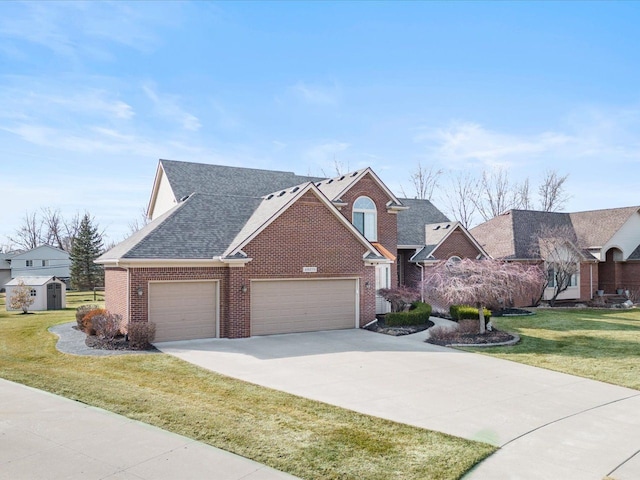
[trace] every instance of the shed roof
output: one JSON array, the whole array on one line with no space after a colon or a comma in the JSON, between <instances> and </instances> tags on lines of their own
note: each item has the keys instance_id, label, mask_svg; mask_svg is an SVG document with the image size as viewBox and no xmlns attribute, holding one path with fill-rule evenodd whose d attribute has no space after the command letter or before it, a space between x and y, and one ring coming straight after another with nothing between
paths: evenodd
<instances>
[{"instance_id":1,"label":"shed roof","mask_svg":"<svg viewBox=\"0 0 640 480\"><path fill-rule=\"evenodd\" d=\"M24 276L22 277L17 277L11 280L4 285L9 286L18 286L21 280L26 286L40 286L48 283L52 280L58 280L53 276Z\"/></svg>"}]
</instances>

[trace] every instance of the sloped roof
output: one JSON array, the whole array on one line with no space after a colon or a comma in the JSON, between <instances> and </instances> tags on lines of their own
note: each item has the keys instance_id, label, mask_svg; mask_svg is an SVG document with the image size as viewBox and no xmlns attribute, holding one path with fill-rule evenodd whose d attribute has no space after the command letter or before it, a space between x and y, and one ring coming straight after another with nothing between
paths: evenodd
<instances>
[{"instance_id":1,"label":"sloped roof","mask_svg":"<svg viewBox=\"0 0 640 480\"><path fill-rule=\"evenodd\" d=\"M578 212L570 214L572 222L581 245L583 248L604 246L615 234L631 216L640 210L639 206L628 207Z\"/></svg>"},{"instance_id":2,"label":"sloped roof","mask_svg":"<svg viewBox=\"0 0 640 480\"><path fill-rule=\"evenodd\" d=\"M537 233L544 228L565 228L571 236L570 240L581 249L581 253L587 258L595 258L585 249L603 246L640 207L626 207L622 208L598 210L572 213L548 212L525 210L511 210L471 229L471 233L485 250L494 258L513 259L530 259L537 258L533 246Z\"/></svg>"},{"instance_id":3,"label":"sloped roof","mask_svg":"<svg viewBox=\"0 0 640 480\"><path fill-rule=\"evenodd\" d=\"M640 243L636 248L631 254L628 258L628 260L640 260Z\"/></svg>"},{"instance_id":4,"label":"sloped roof","mask_svg":"<svg viewBox=\"0 0 640 480\"><path fill-rule=\"evenodd\" d=\"M428 200L400 198L400 202L405 206L410 207L406 210L397 212L398 232L398 246L419 246L425 244L425 225L449 221L449 219Z\"/></svg>"},{"instance_id":5,"label":"sloped roof","mask_svg":"<svg viewBox=\"0 0 640 480\"><path fill-rule=\"evenodd\" d=\"M20 252L13 255L8 258L15 259L19 259L22 257L28 257L37 251L44 250L54 254L56 254L56 258L69 258L69 253L56 247L49 245L40 245L32 249Z\"/></svg>"},{"instance_id":6,"label":"sloped roof","mask_svg":"<svg viewBox=\"0 0 640 480\"><path fill-rule=\"evenodd\" d=\"M222 254L253 213L262 200L260 197L242 197L218 195L211 195L196 193L147 225L111 250L99 257L98 262L121 259L211 259Z\"/></svg>"},{"instance_id":7,"label":"sloped roof","mask_svg":"<svg viewBox=\"0 0 640 480\"><path fill-rule=\"evenodd\" d=\"M9 286L14 286L18 285L21 281L27 286L39 286L43 285L47 283L51 280L55 278L54 276L24 276L22 277L17 277L11 280L4 285Z\"/></svg>"},{"instance_id":8,"label":"sloped roof","mask_svg":"<svg viewBox=\"0 0 640 480\"><path fill-rule=\"evenodd\" d=\"M296 175L292 172L288 172L196 163L168 160L160 160L160 162L177 200L196 192L201 194L259 197L289 187L307 182L324 180L322 178Z\"/></svg>"}]
</instances>

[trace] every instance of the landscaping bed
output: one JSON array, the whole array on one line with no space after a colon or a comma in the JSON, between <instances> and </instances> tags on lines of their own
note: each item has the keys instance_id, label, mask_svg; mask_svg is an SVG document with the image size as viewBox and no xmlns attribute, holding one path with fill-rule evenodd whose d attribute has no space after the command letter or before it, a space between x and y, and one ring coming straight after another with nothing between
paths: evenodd
<instances>
[{"instance_id":1,"label":"landscaping bed","mask_svg":"<svg viewBox=\"0 0 640 480\"><path fill-rule=\"evenodd\" d=\"M381 315L376 322L364 328L374 332L395 336L400 336L412 334L423 331L435 325L433 322L429 320L420 325L391 326L387 326L384 321L384 316Z\"/></svg>"},{"instance_id":2,"label":"landscaping bed","mask_svg":"<svg viewBox=\"0 0 640 480\"><path fill-rule=\"evenodd\" d=\"M447 339L439 338L430 338L426 340L429 343L443 346L454 345L483 345L500 344L512 341L516 339L515 336L507 332L496 330L483 334L475 333L463 333L453 332Z\"/></svg>"}]
</instances>

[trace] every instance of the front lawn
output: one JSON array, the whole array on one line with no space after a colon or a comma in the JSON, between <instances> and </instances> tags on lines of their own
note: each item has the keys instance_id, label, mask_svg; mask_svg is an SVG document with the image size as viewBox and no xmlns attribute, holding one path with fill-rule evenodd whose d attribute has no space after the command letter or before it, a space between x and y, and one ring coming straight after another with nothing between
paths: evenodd
<instances>
[{"instance_id":1,"label":"front lawn","mask_svg":"<svg viewBox=\"0 0 640 480\"><path fill-rule=\"evenodd\" d=\"M613 310L591 309L580 310L568 309L539 309L536 315L524 317L497 317L492 319L498 329L517 332L521 338L521 342L515 346L484 349L480 352L500 358L558 371L640 390L640 309L635 308L628 310Z\"/></svg>"},{"instance_id":2,"label":"front lawn","mask_svg":"<svg viewBox=\"0 0 640 480\"><path fill-rule=\"evenodd\" d=\"M46 330L49 326L74 320L74 309L82 303L93 303L93 293L68 293L67 299L68 310L33 313L28 315L5 311L4 295L0 296L0 377L61 395L121 414L230 451L306 479L458 479L475 464L495 451L494 447L361 414L225 377L164 354L105 357L83 357L62 354L55 349L55 336Z\"/></svg>"}]
</instances>

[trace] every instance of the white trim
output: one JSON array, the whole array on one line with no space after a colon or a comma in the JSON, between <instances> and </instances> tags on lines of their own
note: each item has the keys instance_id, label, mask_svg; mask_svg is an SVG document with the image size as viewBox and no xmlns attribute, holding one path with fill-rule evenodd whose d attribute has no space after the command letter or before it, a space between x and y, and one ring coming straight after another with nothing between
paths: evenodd
<instances>
[{"instance_id":1,"label":"white trim","mask_svg":"<svg viewBox=\"0 0 640 480\"><path fill-rule=\"evenodd\" d=\"M314 183L310 182L305 187L300 189L296 194L259 227L252 233L233 248L232 250L225 252L225 256L231 256L239 252L258 235L272 223L300 198L309 191L313 192L316 196L343 225L347 227L366 248L372 253L378 255L379 253L363 235L348 220L332 203Z\"/></svg>"},{"instance_id":2,"label":"white trim","mask_svg":"<svg viewBox=\"0 0 640 480\"><path fill-rule=\"evenodd\" d=\"M216 296L215 315L214 322L215 320L215 338L220 338L220 279L191 279L187 280L147 280L147 321L150 321L149 318L151 294L151 284L170 283L199 283L206 282L208 283L213 282L215 285Z\"/></svg>"},{"instance_id":3,"label":"white trim","mask_svg":"<svg viewBox=\"0 0 640 480\"><path fill-rule=\"evenodd\" d=\"M402 205L402 203L391 191L381 180L369 166L361 171L359 173L346 187L335 196L335 198L340 198L364 177L369 172L374 180L393 202L399 204L397 205Z\"/></svg>"},{"instance_id":4,"label":"white trim","mask_svg":"<svg viewBox=\"0 0 640 480\"><path fill-rule=\"evenodd\" d=\"M129 267L136 268L171 267L178 267L182 266L189 267L195 267L200 266L205 267L226 267L230 265L222 261L220 257L216 257L211 259L129 259L125 258L117 259L104 259L94 262L108 267L120 267L125 268Z\"/></svg>"}]
</instances>

